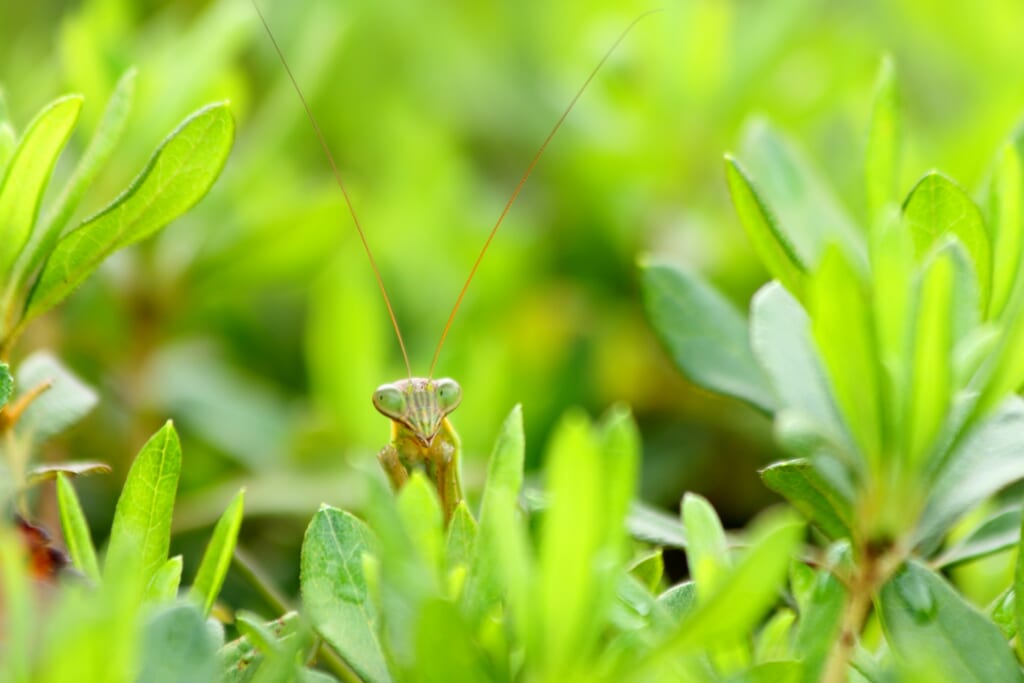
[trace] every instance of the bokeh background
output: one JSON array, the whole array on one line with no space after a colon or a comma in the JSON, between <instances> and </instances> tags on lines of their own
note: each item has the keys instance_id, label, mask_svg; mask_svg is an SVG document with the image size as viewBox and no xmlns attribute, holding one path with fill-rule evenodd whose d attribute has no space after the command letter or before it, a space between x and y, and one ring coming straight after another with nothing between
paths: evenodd
<instances>
[{"instance_id":1,"label":"bokeh background","mask_svg":"<svg viewBox=\"0 0 1024 683\"><path fill-rule=\"evenodd\" d=\"M892 53L902 80L906 138L902 187L935 166L973 188L984 178L992 153L1024 113L1024 51L1019 48L1024 5L1007 0L976 4L909 0L862 2L667 0L632 32L591 85L539 165L483 263L439 359L438 374L458 378L465 395L454 421L464 441L467 486L478 483L498 426L515 402L525 405L530 467L541 464L546 436L566 408L580 405L595 415L619 400L633 406L644 437L643 498L668 510L687 489L708 495L731 527L775 500L759 483L755 470L775 457L769 421L748 407L696 390L678 375L645 321L636 272L639 257L675 262L702 271L742 306L765 278L732 210L721 171L722 152L738 147L751 116L765 116L798 141L854 216L863 218L862 153L873 80L882 54ZM42 105L66 91L87 96L80 126L56 173L62 177L85 145L118 76L132 64L140 70L134 116L117 154L81 209L82 217L99 209L131 179L163 136L190 111L212 100L231 99L238 139L225 173L199 206L156 238L117 256L54 314L32 326L14 358L48 347L100 393L100 405L85 421L48 447L40 459L100 459L114 464L114 475L81 480L79 488L101 543L130 457L164 419L173 418L183 438L185 464L175 522L189 577L209 527L238 486L248 487L243 543L287 586L293 585L304 523L321 502L359 509L365 476L389 430L368 400L377 384L404 376L402 361L365 255L302 109L248 0L4 2L0 7L0 79L13 119L22 129ZM529 160L572 95L623 27L654 4L649 1L260 0L334 151L393 299L416 372L425 374L446 317L482 243Z\"/></svg>"}]
</instances>

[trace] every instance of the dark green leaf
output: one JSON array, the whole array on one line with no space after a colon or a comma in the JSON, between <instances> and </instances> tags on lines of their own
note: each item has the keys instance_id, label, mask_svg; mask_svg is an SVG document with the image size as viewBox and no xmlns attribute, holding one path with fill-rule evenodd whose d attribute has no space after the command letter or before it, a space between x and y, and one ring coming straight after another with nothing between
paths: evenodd
<instances>
[{"instance_id":1,"label":"dark green leaf","mask_svg":"<svg viewBox=\"0 0 1024 683\"><path fill-rule=\"evenodd\" d=\"M915 185L904 204L903 211L905 224L913 236L917 254L924 255L942 236L955 235L965 247L973 262L979 287L982 311L987 307L990 294L992 278L992 251L980 210L966 193L950 179L934 171L927 174Z\"/></svg>"},{"instance_id":2,"label":"dark green leaf","mask_svg":"<svg viewBox=\"0 0 1024 683\"><path fill-rule=\"evenodd\" d=\"M29 125L22 137L6 169L6 174L0 182L0 239L4 247L0 248L0 273L7 275L30 236L36 219L43 194L57 159L77 121L83 99L76 95L59 98L45 107Z\"/></svg>"},{"instance_id":3,"label":"dark green leaf","mask_svg":"<svg viewBox=\"0 0 1024 683\"><path fill-rule=\"evenodd\" d=\"M1018 663L998 628L968 603L942 578L916 562L911 562L883 587L878 603L880 617L887 639L895 654L911 669L943 671L948 680L985 683L996 681L1009 683L1024 680Z\"/></svg>"},{"instance_id":4,"label":"dark green leaf","mask_svg":"<svg viewBox=\"0 0 1024 683\"><path fill-rule=\"evenodd\" d=\"M14 382L9 365L5 362L0 361L0 408L7 404L10 399L14 389Z\"/></svg>"},{"instance_id":5,"label":"dark green leaf","mask_svg":"<svg viewBox=\"0 0 1024 683\"><path fill-rule=\"evenodd\" d=\"M806 266L768 206L740 164L731 155L725 155L727 181L734 205L753 247L767 270L797 297L802 296Z\"/></svg>"},{"instance_id":6,"label":"dark green leaf","mask_svg":"<svg viewBox=\"0 0 1024 683\"><path fill-rule=\"evenodd\" d=\"M747 324L740 312L719 293L698 277L669 266L652 264L644 267L642 273L645 305L649 319L678 366L690 380L706 389L738 398L770 413L777 401L751 350Z\"/></svg>"},{"instance_id":7,"label":"dark green leaf","mask_svg":"<svg viewBox=\"0 0 1024 683\"><path fill-rule=\"evenodd\" d=\"M72 483L66 474L58 472L56 489L63 533L73 564L91 580L98 584L100 580L100 573L95 551L88 525Z\"/></svg>"},{"instance_id":8,"label":"dark green leaf","mask_svg":"<svg viewBox=\"0 0 1024 683\"><path fill-rule=\"evenodd\" d=\"M374 541L370 530L359 520L350 514L324 505L315 515L306 532L301 554L301 591L306 613L319 632L366 681L390 681L378 635L379 621L376 609L370 598L363 569L363 555L372 552Z\"/></svg>"},{"instance_id":9,"label":"dark green leaf","mask_svg":"<svg viewBox=\"0 0 1024 683\"><path fill-rule=\"evenodd\" d=\"M203 197L216 179L224 165L231 147L234 125L225 103L205 107L187 118L158 148L146 167L125 192L104 210L61 238L50 255L29 296L24 317L26 321L51 308L69 294L115 250L146 238L185 212Z\"/></svg>"},{"instance_id":10,"label":"dark green leaf","mask_svg":"<svg viewBox=\"0 0 1024 683\"><path fill-rule=\"evenodd\" d=\"M136 574L141 588L148 586L153 576L167 559L173 506L181 467L181 452L179 440L171 422L167 422L142 448L132 465L116 506L104 568L105 577L111 575L113 563L131 566L131 574Z\"/></svg>"},{"instance_id":11,"label":"dark green leaf","mask_svg":"<svg viewBox=\"0 0 1024 683\"><path fill-rule=\"evenodd\" d=\"M798 510L821 529L831 539L849 538L851 534L852 516L852 506L850 500L840 491L807 460L798 459L773 464L760 471L762 479L769 488L786 498Z\"/></svg>"},{"instance_id":12,"label":"dark green leaf","mask_svg":"<svg viewBox=\"0 0 1024 683\"><path fill-rule=\"evenodd\" d=\"M231 562L244 514L244 489L239 491L229 504L216 526L202 559L191 590L192 596L201 603L204 616L208 616L222 586Z\"/></svg>"}]
</instances>

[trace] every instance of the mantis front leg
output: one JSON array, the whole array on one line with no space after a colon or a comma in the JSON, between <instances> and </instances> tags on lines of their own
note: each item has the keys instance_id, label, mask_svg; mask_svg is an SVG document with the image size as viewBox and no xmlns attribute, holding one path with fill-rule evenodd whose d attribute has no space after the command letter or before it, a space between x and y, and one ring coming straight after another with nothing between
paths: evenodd
<instances>
[{"instance_id":1,"label":"mantis front leg","mask_svg":"<svg viewBox=\"0 0 1024 683\"><path fill-rule=\"evenodd\" d=\"M393 429L392 442L382 448L377 457L395 491L400 490L408 480L410 468L421 468L434 486L444 514L445 525L449 522L456 508L463 498L459 472L461 448L460 440L448 421L444 420L438 433L429 446L425 446L400 424Z\"/></svg>"}]
</instances>

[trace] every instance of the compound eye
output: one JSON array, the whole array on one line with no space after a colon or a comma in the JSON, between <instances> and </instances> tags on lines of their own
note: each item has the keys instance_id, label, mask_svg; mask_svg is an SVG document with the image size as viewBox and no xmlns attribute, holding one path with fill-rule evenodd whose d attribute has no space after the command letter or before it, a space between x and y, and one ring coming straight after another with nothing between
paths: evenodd
<instances>
[{"instance_id":1,"label":"compound eye","mask_svg":"<svg viewBox=\"0 0 1024 683\"><path fill-rule=\"evenodd\" d=\"M383 385L374 392L373 399L374 406L383 414L390 417L403 415L405 406L405 399L401 391L395 387L390 385Z\"/></svg>"},{"instance_id":2,"label":"compound eye","mask_svg":"<svg viewBox=\"0 0 1024 683\"><path fill-rule=\"evenodd\" d=\"M461 388L455 380L447 379L440 379L436 383L438 402L443 411L446 413L450 412L458 406L461 400Z\"/></svg>"}]
</instances>

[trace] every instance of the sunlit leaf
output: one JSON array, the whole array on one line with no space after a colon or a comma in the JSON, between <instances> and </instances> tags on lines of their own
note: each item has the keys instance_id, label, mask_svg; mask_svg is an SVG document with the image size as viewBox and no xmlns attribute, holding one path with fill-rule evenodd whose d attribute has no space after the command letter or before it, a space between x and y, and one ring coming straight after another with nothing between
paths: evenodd
<instances>
[{"instance_id":1,"label":"sunlit leaf","mask_svg":"<svg viewBox=\"0 0 1024 683\"><path fill-rule=\"evenodd\" d=\"M992 296L989 306L989 317L996 318L1002 313L1018 280L1022 255L1024 224L1024 209L1021 204L1024 181L1022 174L1020 153L1014 145L1008 143L1000 153L992 184L991 196L994 218L991 222L993 250Z\"/></svg>"},{"instance_id":2,"label":"sunlit leaf","mask_svg":"<svg viewBox=\"0 0 1024 683\"><path fill-rule=\"evenodd\" d=\"M192 596L197 599L202 606L203 615L208 616L219 593L230 565L244 513L244 488L235 495L215 527L212 536L204 554L191 589Z\"/></svg>"},{"instance_id":3,"label":"sunlit leaf","mask_svg":"<svg viewBox=\"0 0 1024 683\"><path fill-rule=\"evenodd\" d=\"M73 564L96 584L100 582L100 572L95 550L86 519L73 486L68 476L63 473L57 473L57 496L63 533Z\"/></svg>"},{"instance_id":4,"label":"sunlit leaf","mask_svg":"<svg viewBox=\"0 0 1024 683\"><path fill-rule=\"evenodd\" d=\"M147 587L144 599L148 602L172 602L176 597L180 586L183 566L183 559L180 554L169 559L156 571Z\"/></svg>"},{"instance_id":5,"label":"sunlit leaf","mask_svg":"<svg viewBox=\"0 0 1024 683\"><path fill-rule=\"evenodd\" d=\"M873 226L877 224L886 207L899 201L898 191L901 124L899 105L899 87L892 58L886 55L882 60L876 81L873 105L867 138L865 168L866 191L869 216Z\"/></svg>"},{"instance_id":6,"label":"sunlit leaf","mask_svg":"<svg viewBox=\"0 0 1024 683\"><path fill-rule=\"evenodd\" d=\"M181 452L179 440L172 424L168 421L142 448L132 464L116 506L104 568L104 576L111 576L113 563L131 566L133 574L138 576L140 586L144 588L167 559L170 537L171 520L181 465Z\"/></svg>"},{"instance_id":7,"label":"sunlit leaf","mask_svg":"<svg viewBox=\"0 0 1024 683\"><path fill-rule=\"evenodd\" d=\"M57 159L77 121L83 99L76 95L59 98L45 107L30 124L22 136L0 184L0 236L3 246L0 250L0 273L7 274L31 235L43 194Z\"/></svg>"},{"instance_id":8,"label":"sunlit leaf","mask_svg":"<svg viewBox=\"0 0 1024 683\"><path fill-rule=\"evenodd\" d=\"M686 493L682 502L682 516L689 543L686 550L687 560L691 575L697 586L698 594L702 600L713 593L731 566L725 533L717 514L706 499L693 493Z\"/></svg>"}]
</instances>

